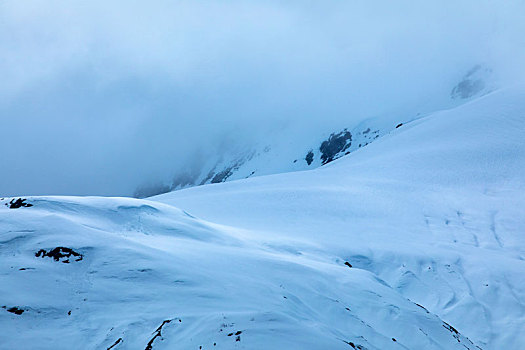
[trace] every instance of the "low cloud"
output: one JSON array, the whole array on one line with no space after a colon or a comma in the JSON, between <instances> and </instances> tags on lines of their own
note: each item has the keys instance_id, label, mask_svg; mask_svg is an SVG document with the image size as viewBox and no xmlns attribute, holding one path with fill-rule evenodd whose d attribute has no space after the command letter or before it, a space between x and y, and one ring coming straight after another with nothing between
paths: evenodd
<instances>
[{"instance_id":1,"label":"low cloud","mask_svg":"<svg viewBox=\"0 0 525 350\"><path fill-rule=\"evenodd\" d=\"M0 129L2 137L0 195L78 194L131 195L140 184L168 179L182 169L196 168L206 158L262 137L273 129L294 126L306 130L322 123L336 127L348 125L362 118L430 106L446 95L457 78L477 64L490 65L501 85L521 79L525 28L523 2L471 1L414 2L368 1L345 2L303 1L157 1L153 3L134 1L92 1L76 2L7 0L0 3Z\"/></svg>"}]
</instances>

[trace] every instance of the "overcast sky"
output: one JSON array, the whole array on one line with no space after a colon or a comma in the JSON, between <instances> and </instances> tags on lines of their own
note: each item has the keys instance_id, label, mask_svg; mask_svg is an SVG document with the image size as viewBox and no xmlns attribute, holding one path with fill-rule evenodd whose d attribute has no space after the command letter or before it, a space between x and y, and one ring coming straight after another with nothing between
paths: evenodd
<instances>
[{"instance_id":1,"label":"overcast sky","mask_svg":"<svg viewBox=\"0 0 525 350\"><path fill-rule=\"evenodd\" d=\"M477 63L492 67L500 84L511 84L523 74L525 38L525 1L370 1L56 1L0 1L0 133L2 140L0 151L0 195L80 194L109 195L129 195L142 183L170 177L181 168L195 165L219 146L226 149L259 137L273 128L301 126L312 127L319 123L350 124L358 119L387 113L430 100L450 89L452 82Z\"/></svg>"}]
</instances>

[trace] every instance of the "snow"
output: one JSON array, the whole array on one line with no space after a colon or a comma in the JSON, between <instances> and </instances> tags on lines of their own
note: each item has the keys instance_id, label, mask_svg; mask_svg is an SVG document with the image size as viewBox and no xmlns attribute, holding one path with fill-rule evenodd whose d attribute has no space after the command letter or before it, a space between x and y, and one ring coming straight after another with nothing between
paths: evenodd
<instances>
[{"instance_id":1,"label":"snow","mask_svg":"<svg viewBox=\"0 0 525 350\"><path fill-rule=\"evenodd\" d=\"M0 205L0 307L0 348L11 349L59 348L140 349L214 349L359 349L520 349L525 342L525 194L525 88L520 86L491 93L462 105L402 125L371 144L320 168L195 187L143 200L124 198L77 197L24 197L32 206L13 209ZM36 252L65 246L82 255L82 260L65 263L49 257L35 257ZM20 316L6 310L13 306L25 310ZM8 204L11 198L4 198L0 204Z\"/></svg>"},{"instance_id":2,"label":"snow","mask_svg":"<svg viewBox=\"0 0 525 350\"><path fill-rule=\"evenodd\" d=\"M141 198L199 185L237 180L257 176L308 170L324 165L328 161L336 159L365 147L401 126L434 113L438 110L449 109L485 95L494 90L498 84L490 68L480 65L475 65L462 76L456 76L457 80L450 90L426 98L416 103L404 103L381 114L372 114L365 112L361 115L355 111L347 115L342 115L338 121L330 121L331 118L310 118L306 116L299 122L283 121L275 125L271 132L259 132L256 127L245 131L243 137L247 137L251 140L247 143L231 140L217 149L207 149L208 154L200 161L189 167L182 166L173 174L162 181L144 183L135 190L134 197ZM345 142L335 142L325 148L338 151L333 156L323 151L323 144L327 142L334 136L348 135L349 132L352 138L344 138ZM311 120L319 119L312 124Z\"/></svg>"}]
</instances>

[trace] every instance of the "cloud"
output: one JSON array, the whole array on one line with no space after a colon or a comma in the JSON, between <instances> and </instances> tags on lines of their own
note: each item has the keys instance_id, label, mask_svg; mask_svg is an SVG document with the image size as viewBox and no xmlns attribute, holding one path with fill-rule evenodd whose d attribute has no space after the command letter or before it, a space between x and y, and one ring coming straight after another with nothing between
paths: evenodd
<instances>
[{"instance_id":1,"label":"cloud","mask_svg":"<svg viewBox=\"0 0 525 350\"><path fill-rule=\"evenodd\" d=\"M522 72L524 21L520 18L525 6L522 2L472 1L412 2L371 1L335 2L311 1L157 1L150 3L135 1L9 1L0 2L0 128L2 136L0 194L78 194L129 195L141 183L169 178L180 169L198 167L202 159L262 137L270 130L288 125L306 130L320 124L347 125L362 118L436 104L457 78L475 64L482 63L493 67L503 82L510 83Z\"/></svg>"}]
</instances>

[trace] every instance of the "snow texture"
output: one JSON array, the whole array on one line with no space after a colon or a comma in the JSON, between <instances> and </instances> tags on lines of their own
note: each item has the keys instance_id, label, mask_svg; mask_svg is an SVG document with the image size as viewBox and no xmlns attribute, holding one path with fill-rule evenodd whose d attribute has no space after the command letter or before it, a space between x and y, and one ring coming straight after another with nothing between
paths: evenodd
<instances>
[{"instance_id":1,"label":"snow texture","mask_svg":"<svg viewBox=\"0 0 525 350\"><path fill-rule=\"evenodd\" d=\"M525 343L525 175L525 88L518 87L491 93L458 106L394 127L373 143L316 169L193 187L144 200L125 198L78 197L21 197L0 199L0 222L0 349L467 349L521 349ZM26 203L12 208L9 203Z\"/></svg>"}]
</instances>

